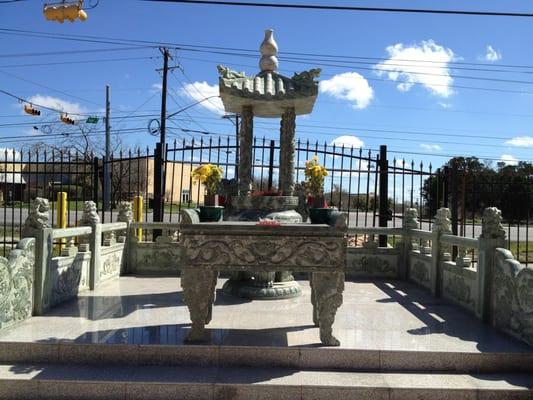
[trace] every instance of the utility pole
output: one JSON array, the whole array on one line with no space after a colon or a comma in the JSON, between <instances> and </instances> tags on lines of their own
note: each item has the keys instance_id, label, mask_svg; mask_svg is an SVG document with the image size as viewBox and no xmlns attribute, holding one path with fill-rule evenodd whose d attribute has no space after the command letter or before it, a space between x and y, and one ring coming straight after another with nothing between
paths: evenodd
<instances>
[{"instance_id":1,"label":"utility pole","mask_svg":"<svg viewBox=\"0 0 533 400\"><path fill-rule=\"evenodd\" d=\"M235 177L239 176L238 175L239 163L239 154L240 150L239 143L240 138L239 133L239 115L235 113L235 118L236 138L236 156L235 173Z\"/></svg>"},{"instance_id":2,"label":"utility pole","mask_svg":"<svg viewBox=\"0 0 533 400\"><path fill-rule=\"evenodd\" d=\"M160 141L156 144L156 148L154 156L155 160L154 177L154 194L153 217L154 222L163 222L163 204L165 185L165 170L166 148L166 118L167 82L169 53L167 49L163 47L162 51L164 58L162 89L161 114L160 127ZM154 231L154 237L159 236L160 232Z\"/></svg>"},{"instance_id":3,"label":"utility pole","mask_svg":"<svg viewBox=\"0 0 533 400\"><path fill-rule=\"evenodd\" d=\"M106 85L106 106L105 129L105 155L103 167L103 174L104 186L103 190L104 196L104 202L103 207L104 211L109 211L111 208L111 188L110 165L110 149L111 145L110 134L110 89L109 85Z\"/></svg>"}]
</instances>

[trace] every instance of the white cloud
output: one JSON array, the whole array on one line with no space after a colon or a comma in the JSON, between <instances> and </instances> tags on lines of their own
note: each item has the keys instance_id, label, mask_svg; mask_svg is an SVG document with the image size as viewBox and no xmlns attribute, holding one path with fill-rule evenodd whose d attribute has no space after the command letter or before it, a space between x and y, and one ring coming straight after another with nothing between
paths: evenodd
<instances>
[{"instance_id":1,"label":"white cloud","mask_svg":"<svg viewBox=\"0 0 533 400\"><path fill-rule=\"evenodd\" d=\"M506 154L502 154L500 161L501 162L506 163L504 164L509 165L513 166L518 165L518 161L514 156Z\"/></svg>"},{"instance_id":2,"label":"white cloud","mask_svg":"<svg viewBox=\"0 0 533 400\"><path fill-rule=\"evenodd\" d=\"M348 72L333 76L331 79L320 81L319 88L321 93L325 93L339 99L350 101L354 109L362 109L366 108L374 97L374 91L365 78L361 75L355 72Z\"/></svg>"},{"instance_id":3,"label":"white cloud","mask_svg":"<svg viewBox=\"0 0 533 400\"><path fill-rule=\"evenodd\" d=\"M442 102L438 102L438 105L445 109L448 109L452 107L453 106L449 103Z\"/></svg>"},{"instance_id":4,"label":"white cloud","mask_svg":"<svg viewBox=\"0 0 533 400\"><path fill-rule=\"evenodd\" d=\"M515 137L510 140L506 141L505 144L513 146L522 147L533 147L533 137L531 136L517 136L519 137Z\"/></svg>"},{"instance_id":5,"label":"white cloud","mask_svg":"<svg viewBox=\"0 0 533 400\"><path fill-rule=\"evenodd\" d=\"M396 164L395 164L397 168L402 168L410 166L408 165L410 164L403 159L396 159Z\"/></svg>"},{"instance_id":6,"label":"white cloud","mask_svg":"<svg viewBox=\"0 0 533 400\"><path fill-rule=\"evenodd\" d=\"M390 80L400 82L397 86L398 90L403 91L408 91L416 84L421 84L434 95L440 96L445 98L450 96L453 92L451 86L453 82L448 66L448 63L454 60L454 52L450 49L437 44L432 40L430 40L409 46L399 43L386 47L389 58L375 66L376 73L380 76L386 76Z\"/></svg>"},{"instance_id":7,"label":"white cloud","mask_svg":"<svg viewBox=\"0 0 533 400\"><path fill-rule=\"evenodd\" d=\"M350 135L345 135L335 138L329 145L331 146L336 145L334 146L340 147L345 146L345 148L356 148L358 149L364 146L364 142L356 136Z\"/></svg>"},{"instance_id":8,"label":"white cloud","mask_svg":"<svg viewBox=\"0 0 533 400\"><path fill-rule=\"evenodd\" d=\"M0 161L4 162L7 161L16 161L20 160L20 152L15 150L12 148L0 148Z\"/></svg>"},{"instance_id":9,"label":"white cloud","mask_svg":"<svg viewBox=\"0 0 533 400\"><path fill-rule=\"evenodd\" d=\"M155 83L151 85L150 92L153 93L162 91L162 84L160 83Z\"/></svg>"},{"instance_id":10,"label":"white cloud","mask_svg":"<svg viewBox=\"0 0 533 400\"><path fill-rule=\"evenodd\" d=\"M66 113L73 114L83 114L87 112L87 109L81 106L77 103L72 103L62 99L50 96L45 96L38 94L26 99L31 103L51 108L60 110Z\"/></svg>"},{"instance_id":11,"label":"white cloud","mask_svg":"<svg viewBox=\"0 0 533 400\"><path fill-rule=\"evenodd\" d=\"M493 48L491 45L487 45L485 54L482 58L483 60L491 62L495 62L501 60L502 57L501 52Z\"/></svg>"},{"instance_id":12,"label":"white cloud","mask_svg":"<svg viewBox=\"0 0 533 400\"><path fill-rule=\"evenodd\" d=\"M425 150L430 151L438 151L442 150L442 147L438 145L434 144L420 144L420 147Z\"/></svg>"},{"instance_id":13,"label":"white cloud","mask_svg":"<svg viewBox=\"0 0 533 400\"><path fill-rule=\"evenodd\" d=\"M212 96L219 96L219 89L218 85L210 85L204 81L202 82L195 82L186 84L181 90L180 94L196 101L200 101L208 97ZM221 99L219 98L212 98L201 103L199 105L214 113L221 115L225 114L224 108Z\"/></svg>"}]
</instances>

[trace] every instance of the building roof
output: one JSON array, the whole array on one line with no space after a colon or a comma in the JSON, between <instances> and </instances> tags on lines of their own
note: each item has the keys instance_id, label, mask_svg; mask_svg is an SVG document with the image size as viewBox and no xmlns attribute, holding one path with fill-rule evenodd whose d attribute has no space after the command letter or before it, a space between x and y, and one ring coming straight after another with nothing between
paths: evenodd
<instances>
[{"instance_id":1,"label":"building roof","mask_svg":"<svg viewBox=\"0 0 533 400\"><path fill-rule=\"evenodd\" d=\"M311 113L318 93L318 82L313 79L320 74L320 69L315 69L296 74L291 79L274 71L264 71L254 76L247 76L243 73L239 73L219 65L219 90L226 112L240 113L244 105L251 105L254 109L254 115L261 117L279 117L287 107L295 107L297 115Z\"/></svg>"},{"instance_id":2,"label":"building roof","mask_svg":"<svg viewBox=\"0 0 533 400\"><path fill-rule=\"evenodd\" d=\"M318 92L318 82L314 80L320 75L321 69L313 69L299 73L295 73L291 79L276 72L278 68L278 61L277 56L278 48L273 36L273 31L269 28L265 33L265 38L260 47L261 55L260 66L261 72L254 76L247 76L242 72L234 71L227 67L219 65L218 70L220 75L219 82L219 92L226 112L235 113L241 113L244 106L253 106L254 116L263 117L280 117L287 108L294 108L297 115L311 114Z\"/></svg>"},{"instance_id":3,"label":"building roof","mask_svg":"<svg viewBox=\"0 0 533 400\"><path fill-rule=\"evenodd\" d=\"M15 184L26 184L26 182L21 174L16 172L15 173L7 171L8 172L0 172L0 183Z\"/></svg>"}]
</instances>

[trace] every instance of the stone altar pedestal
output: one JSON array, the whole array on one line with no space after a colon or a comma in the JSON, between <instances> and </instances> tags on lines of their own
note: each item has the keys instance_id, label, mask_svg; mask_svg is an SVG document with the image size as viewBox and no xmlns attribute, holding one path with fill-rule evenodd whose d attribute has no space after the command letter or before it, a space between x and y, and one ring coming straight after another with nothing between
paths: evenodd
<instances>
[{"instance_id":1,"label":"stone altar pedestal","mask_svg":"<svg viewBox=\"0 0 533 400\"><path fill-rule=\"evenodd\" d=\"M339 341L332 335L332 328L337 310L342 303L342 295L344 288L344 271L346 264L347 242L346 215L339 213L333 214L330 225L290 224L278 226L261 226L251 222L200 223L197 215L189 210L183 210L180 228L182 236L180 262L182 266L181 282L183 289L183 299L189 310L192 324L187 340L193 342L206 340L205 325L209 323L212 315L216 284L219 271L234 271L253 272L258 276L269 274L271 269L290 270L309 273L312 291L311 300L313 307L313 323L320 328L320 340L324 345L339 346Z\"/></svg>"}]
</instances>

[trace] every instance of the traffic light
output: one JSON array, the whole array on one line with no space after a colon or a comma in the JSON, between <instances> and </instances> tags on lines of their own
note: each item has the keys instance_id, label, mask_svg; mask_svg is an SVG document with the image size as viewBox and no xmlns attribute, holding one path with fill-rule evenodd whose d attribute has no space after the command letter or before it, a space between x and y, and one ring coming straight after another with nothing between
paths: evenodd
<instances>
[{"instance_id":1,"label":"traffic light","mask_svg":"<svg viewBox=\"0 0 533 400\"><path fill-rule=\"evenodd\" d=\"M77 19L82 21L86 21L88 17L86 12L82 8L84 1L80 0L78 1L64 2L58 3L44 4L43 12L47 20L52 21L56 21L62 24L66 20L73 22Z\"/></svg>"},{"instance_id":2,"label":"traffic light","mask_svg":"<svg viewBox=\"0 0 533 400\"><path fill-rule=\"evenodd\" d=\"M24 107L24 111L28 114L36 116L38 116L41 114L40 110L37 109L32 106L34 105L29 104L25 104Z\"/></svg>"},{"instance_id":3,"label":"traffic light","mask_svg":"<svg viewBox=\"0 0 533 400\"><path fill-rule=\"evenodd\" d=\"M73 125L75 124L75 120L71 119L73 118L68 117L68 114L64 113L63 115L62 113L60 118L62 122L66 124Z\"/></svg>"}]
</instances>

